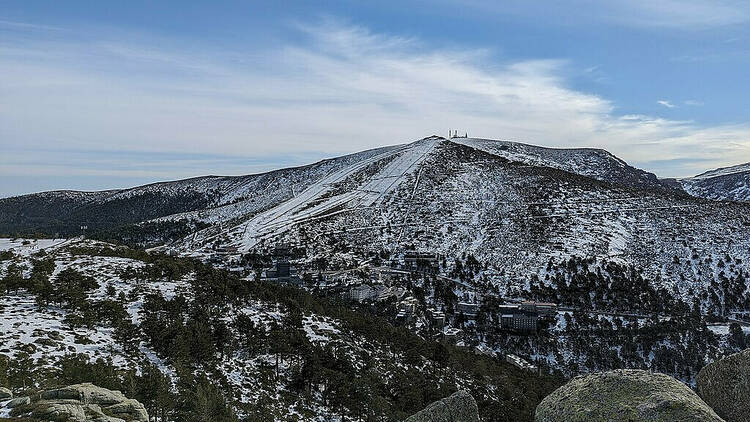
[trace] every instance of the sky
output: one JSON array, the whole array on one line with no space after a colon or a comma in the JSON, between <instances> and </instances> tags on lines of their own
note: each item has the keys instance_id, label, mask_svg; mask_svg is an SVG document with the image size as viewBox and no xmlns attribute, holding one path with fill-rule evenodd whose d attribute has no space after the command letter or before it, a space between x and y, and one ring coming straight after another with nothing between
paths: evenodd
<instances>
[{"instance_id":1,"label":"sky","mask_svg":"<svg viewBox=\"0 0 750 422\"><path fill-rule=\"evenodd\" d=\"M710 169L750 161L750 0L580 0L536 1L532 0L330 1L65 1L0 1L0 197L54 189L100 190L210 174L240 175L303 164L361 150L412 141L453 128L477 137L510 140L554 147L599 147L661 177L688 177Z\"/></svg>"}]
</instances>

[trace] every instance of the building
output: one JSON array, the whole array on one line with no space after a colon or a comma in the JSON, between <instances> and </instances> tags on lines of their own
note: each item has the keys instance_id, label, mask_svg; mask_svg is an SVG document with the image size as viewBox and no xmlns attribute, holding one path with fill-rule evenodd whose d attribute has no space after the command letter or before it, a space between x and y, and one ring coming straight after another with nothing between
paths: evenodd
<instances>
[{"instance_id":1,"label":"building","mask_svg":"<svg viewBox=\"0 0 750 422\"><path fill-rule=\"evenodd\" d=\"M539 318L548 319L554 319L557 314L557 305L553 303L549 303L529 301L523 301L519 306L520 309L524 311L537 313Z\"/></svg>"},{"instance_id":2,"label":"building","mask_svg":"<svg viewBox=\"0 0 750 422\"><path fill-rule=\"evenodd\" d=\"M462 333L461 329L450 327L444 329L443 334L443 340L456 344L460 339L461 341Z\"/></svg>"},{"instance_id":3,"label":"building","mask_svg":"<svg viewBox=\"0 0 750 422\"><path fill-rule=\"evenodd\" d=\"M292 249L290 245L286 243L281 243L274 246L273 250L271 251L271 255L276 258L287 258L291 257L292 253Z\"/></svg>"},{"instance_id":4,"label":"building","mask_svg":"<svg viewBox=\"0 0 750 422\"><path fill-rule=\"evenodd\" d=\"M407 292L406 288L395 286L389 286L391 287L386 287L379 291L377 300L381 301L386 300L391 297L394 297L396 300L400 300Z\"/></svg>"},{"instance_id":5,"label":"building","mask_svg":"<svg viewBox=\"0 0 750 422\"><path fill-rule=\"evenodd\" d=\"M302 279L298 276L296 267L287 259L280 259L275 262L273 270L266 271L266 278L297 285L302 285Z\"/></svg>"},{"instance_id":6,"label":"building","mask_svg":"<svg viewBox=\"0 0 750 422\"><path fill-rule=\"evenodd\" d=\"M414 271L433 272L437 271L439 268L439 260L437 254L414 251L405 251L403 259L405 269Z\"/></svg>"},{"instance_id":7,"label":"building","mask_svg":"<svg viewBox=\"0 0 750 422\"><path fill-rule=\"evenodd\" d=\"M537 330L538 316L536 312L522 309L520 306L514 305L502 305L499 310L500 312L500 318L501 328L510 330L526 332Z\"/></svg>"},{"instance_id":8,"label":"building","mask_svg":"<svg viewBox=\"0 0 750 422\"><path fill-rule=\"evenodd\" d=\"M416 298L412 297L408 297L399 303L396 318L397 322L407 323L411 322L417 309L418 302Z\"/></svg>"},{"instance_id":9,"label":"building","mask_svg":"<svg viewBox=\"0 0 750 422\"><path fill-rule=\"evenodd\" d=\"M480 305L477 303L462 302L458 302L456 306L455 313L461 313L465 316L470 319L474 319L478 313Z\"/></svg>"},{"instance_id":10,"label":"building","mask_svg":"<svg viewBox=\"0 0 750 422\"><path fill-rule=\"evenodd\" d=\"M417 308L418 302L416 298L410 296L405 299L399 303L399 310L403 310L409 312L407 313L413 314L415 313Z\"/></svg>"},{"instance_id":11,"label":"building","mask_svg":"<svg viewBox=\"0 0 750 422\"><path fill-rule=\"evenodd\" d=\"M480 345L475 346L473 350L475 354L480 355L493 356L495 355L494 351L487 346L483 344L478 344Z\"/></svg>"},{"instance_id":12,"label":"building","mask_svg":"<svg viewBox=\"0 0 750 422\"><path fill-rule=\"evenodd\" d=\"M363 285L356 286L349 289L347 293L348 298L355 301L360 302L379 299L380 295L385 291L385 287L381 285L379 286L371 286L363 284Z\"/></svg>"},{"instance_id":13,"label":"building","mask_svg":"<svg viewBox=\"0 0 750 422\"><path fill-rule=\"evenodd\" d=\"M397 322L403 323L407 323L411 322L412 318L412 315L408 313L404 310L399 310L397 313L395 318Z\"/></svg>"},{"instance_id":14,"label":"building","mask_svg":"<svg viewBox=\"0 0 750 422\"><path fill-rule=\"evenodd\" d=\"M538 317L536 313L530 312L518 312L513 314L512 329L518 331L536 331L537 329Z\"/></svg>"},{"instance_id":15,"label":"building","mask_svg":"<svg viewBox=\"0 0 750 422\"><path fill-rule=\"evenodd\" d=\"M445 315L442 311L432 308L427 310L428 315L430 320L430 324L435 327L442 329L445 324Z\"/></svg>"}]
</instances>

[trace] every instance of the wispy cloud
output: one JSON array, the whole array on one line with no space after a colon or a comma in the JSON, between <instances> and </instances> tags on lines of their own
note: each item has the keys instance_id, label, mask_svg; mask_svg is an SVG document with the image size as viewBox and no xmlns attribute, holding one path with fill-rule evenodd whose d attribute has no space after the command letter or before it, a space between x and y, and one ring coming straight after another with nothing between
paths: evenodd
<instances>
[{"instance_id":1,"label":"wispy cloud","mask_svg":"<svg viewBox=\"0 0 750 422\"><path fill-rule=\"evenodd\" d=\"M693 167L661 166L656 160L700 161L716 166L750 160L750 126L701 127L693 123L638 115L618 115L616 105L603 97L570 88L564 76L569 63L563 60L526 60L499 62L488 49L443 50L427 48L415 39L375 33L366 28L328 20L318 25L299 26L301 41L245 51L218 51L199 47L167 48L165 42L122 43L102 33L83 41L21 37L0 39L0 77L3 81L0 109L0 144L16 146L14 157L32 156L34 150L103 150L164 155L137 169L112 168L112 172L136 171L140 177L152 172L155 178L180 177L205 173L247 173L283 154L296 157L279 165L301 164L319 158L385 145L406 142L453 127L468 131L470 135L517 140L553 146L602 146L630 161L647 164L647 169L676 177L694 174ZM94 175L108 170L95 164L105 159L100 156L70 164L50 156L25 168L11 167L12 171L45 174L81 171L88 167ZM241 163L210 159L213 171L196 164L194 174L188 174L180 154L251 157L244 172ZM145 34L128 38L149 40Z\"/></svg>"},{"instance_id":2,"label":"wispy cloud","mask_svg":"<svg viewBox=\"0 0 750 422\"><path fill-rule=\"evenodd\" d=\"M677 106L667 100L658 100L657 103L665 107L670 108L674 108Z\"/></svg>"},{"instance_id":3,"label":"wispy cloud","mask_svg":"<svg viewBox=\"0 0 750 422\"><path fill-rule=\"evenodd\" d=\"M525 0L509 0L500 2L489 0L442 0L445 2L496 14L515 14L530 17L538 21L547 22L563 25L573 25L583 22L595 22L642 28L655 28L689 30L701 30L713 27L745 23L750 21L750 10L747 0L647 0L572 0L549 2L537 2Z\"/></svg>"},{"instance_id":4,"label":"wispy cloud","mask_svg":"<svg viewBox=\"0 0 750 422\"><path fill-rule=\"evenodd\" d=\"M56 26L45 25L33 23L21 22L4 20L0 19L0 28L12 29L17 30L36 30L55 31L59 31L64 29Z\"/></svg>"}]
</instances>

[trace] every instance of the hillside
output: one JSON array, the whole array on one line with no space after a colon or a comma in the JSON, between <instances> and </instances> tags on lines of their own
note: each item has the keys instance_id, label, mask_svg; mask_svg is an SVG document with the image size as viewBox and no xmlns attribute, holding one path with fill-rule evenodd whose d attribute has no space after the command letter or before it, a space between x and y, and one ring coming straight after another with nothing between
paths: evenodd
<instances>
[{"instance_id":1,"label":"hillside","mask_svg":"<svg viewBox=\"0 0 750 422\"><path fill-rule=\"evenodd\" d=\"M680 181L684 190L694 196L704 198L715 200L750 202L750 163L747 163L734 166L712 170L690 178L682 179Z\"/></svg>"},{"instance_id":2,"label":"hillside","mask_svg":"<svg viewBox=\"0 0 750 422\"><path fill-rule=\"evenodd\" d=\"M536 404L559 384L559 378L527 374L500 359L476 355L469 350L422 338L390 323L366 308L352 311L339 301L272 283L247 280L189 259L163 256L87 240L26 244L4 243L0 271L0 385L12 388L16 396L50 386L96 381L97 386L120 391L144 404L150 415L160 415L159 420L191 420L198 415L213 421L255 420L260 421L305 419L323 422L340 415L347 421L370 419L397 421L460 389L470 389L485 420L531 420Z\"/></svg>"},{"instance_id":3,"label":"hillside","mask_svg":"<svg viewBox=\"0 0 750 422\"><path fill-rule=\"evenodd\" d=\"M470 253L487 267L481 273L500 288L527 286L532 276L545 279L549 262L581 257L634 266L641 274L681 297L690 297L707 292L722 270L716 265L727 258L737 262L736 274L744 274L750 258L750 206L742 204L722 204L693 197L657 186L644 188L606 182L559 169L511 160L467 145L474 141L462 139L460 143L438 138L427 138L327 176L287 201L251 217L225 221L193 234L167 248L185 254L210 258L222 247L236 248L240 253L265 250L282 241L310 247L309 260L324 257L333 262L364 260L369 254L384 251L394 255L410 248L447 257L449 266L454 257ZM346 255L336 251L346 244Z\"/></svg>"},{"instance_id":4,"label":"hillside","mask_svg":"<svg viewBox=\"0 0 750 422\"><path fill-rule=\"evenodd\" d=\"M80 226L85 225L92 231L100 230L109 231L121 227L156 219L156 223L171 223L172 237L185 234L183 224L190 231L208 224L223 223L255 214L285 202L310 187L321 193L321 186L337 182L354 174L366 177L365 173L374 171L374 167L400 156L409 161L408 153L424 140L415 143L377 149L326 160L306 166L284 169L256 175L240 176L210 176L153 184L127 189L96 192L56 191L0 199L0 234L28 234L35 233L69 235L79 234ZM604 150L592 149L558 149L533 146L514 142L467 138L453 138L452 142L460 143L515 162L540 167L554 168L617 185L649 189L672 190L651 174L632 167ZM400 181L383 179L373 189L384 189L390 183L395 187ZM152 222L146 231L165 230ZM397 162L384 171L399 171ZM295 202L303 202L305 198L295 198Z\"/></svg>"},{"instance_id":5,"label":"hillside","mask_svg":"<svg viewBox=\"0 0 750 422\"><path fill-rule=\"evenodd\" d=\"M383 148L354 154L320 162L302 167L283 169L255 175L241 176L209 176L168 182L156 183L129 189L96 192L54 191L0 199L0 233L8 235L36 233L66 235L80 235L80 225L86 225L90 231L108 230L165 216L196 211L201 213L190 216L198 220L206 219L214 223L224 218L223 209L230 209L233 217L254 213L271 207L292 197L295 191L301 191L329 173L387 150Z\"/></svg>"},{"instance_id":6,"label":"hillside","mask_svg":"<svg viewBox=\"0 0 750 422\"><path fill-rule=\"evenodd\" d=\"M655 369L692 384L703 365L740 347L749 331L738 324L750 308L750 204L696 198L666 186L647 173L631 167L605 151L592 149L558 150L481 139L428 137L412 143L359 153L306 166L253 176L216 196L210 207L184 211L89 234L97 238L135 245L172 256L191 257L238 273L247 280L273 279L281 260L277 250L287 249L297 284L305 290L337 298L348 297L350 289L368 286L392 293L371 300L378 316L400 325L424 338L461 332L452 342L498 356L514 353L548 370L570 376L591 371L625 368ZM560 306L558 314L531 336L511 334L500 328L502 306L524 300L552 302ZM87 199L101 207L112 206L101 198L115 196L126 202L135 196L116 192ZM197 180L180 182L174 192L204 192ZM170 196L169 183L134 189ZM425 257L433 261L409 267L406 255ZM395 317L404 308L413 309L414 318L406 323ZM482 311L468 317L459 308L459 303ZM434 313L444 314L439 331L432 322ZM30 196L44 202L42 193ZM409 296L419 304L407 304Z\"/></svg>"},{"instance_id":7,"label":"hillside","mask_svg":"<svg viewBox=\"0 0 750 422\"><path fill-rule=\"evenodd\" d=\"M512 161L534 166L555 168L613 184L637 188L672 190L671 186L664 184L653 174L630 166L624 161L602 149L588 148L551 148L525 144L516 142L469 138L459 138L451 138L452 142L460 143Z\"/></svg>"}]
</instances>

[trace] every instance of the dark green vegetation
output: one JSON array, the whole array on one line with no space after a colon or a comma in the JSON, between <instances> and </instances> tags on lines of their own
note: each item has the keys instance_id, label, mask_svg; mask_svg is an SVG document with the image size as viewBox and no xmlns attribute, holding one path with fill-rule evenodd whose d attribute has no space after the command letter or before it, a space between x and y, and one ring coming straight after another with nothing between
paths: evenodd
<instances>
[{"instance_id":1,"label":"dark green vegetation","mask_svg":"<svg viewBox=\"0 0 750 422\"><path fill-rule=\"evenodd\" d=\"M129 299L123 295L96 300L86 295L98 282L74 270L65 270L49 281L49 261L39 257L29 278L24 278L20 272L8 273L14 289L25 289L37 295L39 308L59 304L67 310L66 322L71 325L115 327L115 338L127 352L136 350L140 341L156 352L175 372L176 389L170 388L170 379L148 362L120 369L107 361L89 362L85 356L70 355L43 367L22 353L0 365L0 385L29 390L34 384L49 387L89 381L106 388L120 390L144 404L156 420L197 421L274 420L279 407L321 408L359 421L397 421L460 389L467 388L477 400L481 414L486 421L531 420L537 403L561 383L561 379L524 372L498 359L475 354L469 350L421 338L402 327L397 327L366 309L352 310L336 298L323 298L299 289L265 282L247 282L230 273L193 260L150 254L129 248L71 248L69 252L77 255L126 257L146 262L145 268L121 270L121 278L132 282L136 291L144 280L191 280L189 293L166 298L158 293L144 294L139 326L131 323L125 307ZM311 342L303 330L303 318L312 314L334 320L353 347ZM262 393L257 400L239 400L241 393L225 378L222 365L233 365L238 357L245 361L260 359L250 392ZM268 326L236 311L249 305L277 308L282 318ZM46 294L31 279L45 279L53 287Z\"/></svg>"},{"instance_id":2,"label":"dark green vegetation","mask_svg":"<svg viewBox=\"0 0 750 422\"><path fill-rule=\"evenodd\" d=\"M533 276L528 295L536 300L547 301L587 310L600 310L634 312L642 314L683 315L691 312L718 317L726 316L727 312L750 309L750 295L744 294L750 277L742 265L742 260L727 255L717 259L716 265L719 269L717 276L700 295L692 294L693 299L692 303L685 303L676 296L678 292L655 286L661 284L643 276L641 271L633 266L627 266L611 262L598 263L593 257L586 259L574 256L562 262L548 262L545 281ZM673 266L688 265L712 264L712 258L700 258L695 252L692 259L683 264L676 255L672 260Z\"/></svg>"},{"instance_id":3,"label":"dark green vegetation","mask_svg":"<svg viewBox=\"0 0 750 422\"><path fill-rule=\"evenodd\" d=\"M97 200L114 193L105 191L92 193L72 192L53 192L0 199L0 234L5 236L38 235L48 236L58 235L64 237L80 234L80 225L86 225L91 232L104 231L171 214L199 209L209 205L209 195L185 192L180 195L169 195L158 193L142 192L136 195L99 202Z\"/></svg>"},{"instance_id":4,"label":"dark green vegetation","mask_svg":"<svg viewBox=\"0 0 750 422\"><path fill-rule=\"evenodd\" d=\"M507 304L495 284L483 282L482 278L475 282L484 298L473 322L456 310L461 284L473 281L486 265L470 254L453 258L454 264L449 274L455 281L424 274L423 279L399 281L417 297L423 299L423 313L431 305L443 310L450 324L463 330L467 345L483 343L496 350L517 354L542 366L558 370L569 376L587 372L631 368L650 369L668 374L688 383L693 383L698 371L707 363L750 345L750 335L746 335L738 324L727 321L730 312L750 308L750 297L743 293L748 275L737 259L726 256L719 259L717 279L708 286L709 293L687 302L670 289L661 288L659 283L644 277L642 272L631 266L593 259L573 258L549 262L544 279L533 275L528 288L515 289L511 281L506 288L511 297L556 303L567 312L562 323L540 321L540 330L524 335L500 329L501 305ZM711 323L728 324L730 333L726 341L709 329Z\"/></svg>"}]
</instances>

